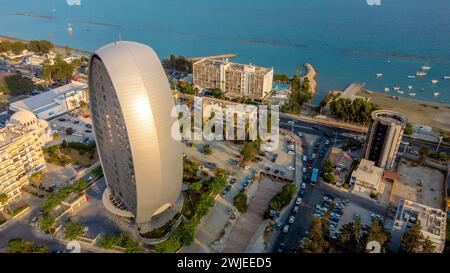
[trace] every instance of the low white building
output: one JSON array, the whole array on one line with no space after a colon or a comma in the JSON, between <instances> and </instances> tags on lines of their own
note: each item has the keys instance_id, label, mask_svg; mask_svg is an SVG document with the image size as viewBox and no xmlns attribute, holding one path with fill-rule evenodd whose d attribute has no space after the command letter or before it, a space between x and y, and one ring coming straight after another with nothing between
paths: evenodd
<instances>
[{"instance_id":1,"label":"low white building","mask_svg":"<svg viewBox=\"0 0 450 273\"><path fill-rule=\"evenodd\" d=\"M382 192L380 188L384 170L381 168L375 166L375 162L364 159L362 159L357 169L352 172L350 183L353 187L353 193L358 193L363 195L367 195L371 193L377 193Z\"/></svg>"},{"instance_id":2,"label":"low white building","mask_svg":"<svg viewBox=\"0 0 450 273\"><path fill-rule=\"evenodd\" d=\"M29 111L35 114L40 119L47 120L66 113L79 107L81 101L86 101L86 93L87 85L83 83L72 81L71 83L45 92L44 93L11 103L10 108L13 112L24 111Z\"/></svg>"}]
</instances>

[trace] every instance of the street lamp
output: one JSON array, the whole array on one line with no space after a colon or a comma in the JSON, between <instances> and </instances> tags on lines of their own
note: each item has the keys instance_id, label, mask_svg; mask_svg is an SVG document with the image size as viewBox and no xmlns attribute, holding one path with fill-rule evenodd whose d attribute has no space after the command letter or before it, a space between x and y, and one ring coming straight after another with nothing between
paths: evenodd
<instances>
[{"instance_id":1,"label":"street lamp","mask_svg":"<svg viewBox=\"0 0 450 273\"><path fill-rule=\"evenodd\" d=\"M436 153L438 153L440 146L442 142L443 138L442 136L439 137L439 141L436 151Z\"/></svg>"}]
</instances>

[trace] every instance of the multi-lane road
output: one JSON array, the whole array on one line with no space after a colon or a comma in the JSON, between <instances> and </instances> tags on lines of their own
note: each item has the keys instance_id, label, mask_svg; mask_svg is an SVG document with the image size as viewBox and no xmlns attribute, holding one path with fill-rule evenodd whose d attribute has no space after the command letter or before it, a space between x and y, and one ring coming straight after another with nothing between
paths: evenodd
<instances>
[{"instance_id":1,"label":"multi-lane road","mask_svg":"<svg viewBox=\"0 0 450 273\"><path fill-rule=\"evenodd\" d=\"M272 247L272 252L277 252L280 248L280 244L284 245L283 252L291 252L305 235L305 231L309 229L315 209L315 205L319 203L325 194L330 194L339 198L347 199L351 202L381 215L386 215L387 207L376 203L361 197L337 190L329 186L319 182L314 188L309 183L311 171L308 171L308 183L302 204L297 214L295 214L296 220L290 227L288 234L286 235L281 232L277 232L277 237ZM324 160L328 155L333 146L339 146L355 136L363 136L361 132L357 132L341 128L337 128L333 126L321 125L306 121L293 119L289 117L280 117L280 127L284 129L293 131L297 134L300 133L315 136L316 141L312 142L303 141L304 146L303 153L310 160L313 153L320 151L325 151L325 156L316 158L313 163L313 168L321 169ZM408 140L409 144L409 148L417 149L423 146L427 146L431 150L436 150L438 144L427 144L425 145L418 141ZM292 213L288 211L279 221L284 224L287 223L287 220ZM450 153L449 149L441 146L440 151ZM330 145L325 145L326 138L330 141ZM319 148L315 147L318 141L320 144ZM399 148L402 152L404 147Z\"/></svg>"}]
</instances>

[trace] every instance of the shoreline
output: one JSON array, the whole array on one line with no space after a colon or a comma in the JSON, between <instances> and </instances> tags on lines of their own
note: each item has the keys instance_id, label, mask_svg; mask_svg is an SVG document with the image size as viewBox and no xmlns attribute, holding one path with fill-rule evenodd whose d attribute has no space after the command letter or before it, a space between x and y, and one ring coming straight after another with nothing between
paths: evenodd
<instances>
[{"instance_id":1,"label":"shoreline","mask_svg":"<svg viewBox=\"0 0 450 273\"><path fill-rule=\"evenodd\" d=\"M304 65L307 70L307 74L303 77L308 79L310 84L310 90L309 90L312 94L313 97L315 97L317 93L317 82L316 78L317 76L317 72L313 66L309 63L307 63Z\"/></svg>"},{"instance_id":2,"label":"shoreline","mask_svg":"<svg viewBox=\"0 0 450 273\"><path fill-rule=\"evenodd\" d=\"M93 54L90 52L89 52L65 46L54 44L54 50L55 52L60 54L65 55L66 48L67 48L71 51L72 55L74 53L78 55L82 55L88 57L89 57ZM4 35L0 35L0 41L5 41L3 40L14 42L20 41L21 42L27 43L31 41L31 40L22 39ZM45 40L49 41L50 40L44 39L39 39L41 40Z\"/></svg>"},{"instance_id":3,"label":"shoreline","mask_svg":"<svg viewBox=\"0 0 450 273\"><path fill-rule=\"evenodd\" d=\"M363 91L359 91L356 95L367 99L371 102L377 104L382 108L388 110L397 111L407 115L410 122L412 123L424 125L432 127L434 130L443 132L447 134L450 133L450 104L446 104L408 98L394 99L384 93L374 91L372 94L367 93Z\"/></svg>"}]
</instances>

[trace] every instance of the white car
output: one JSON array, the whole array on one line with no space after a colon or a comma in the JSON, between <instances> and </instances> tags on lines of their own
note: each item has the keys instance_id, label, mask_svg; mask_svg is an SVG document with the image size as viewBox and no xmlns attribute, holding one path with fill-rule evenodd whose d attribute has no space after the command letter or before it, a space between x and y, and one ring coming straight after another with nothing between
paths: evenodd
<instances>
[{"instance_id":1,"label":"white car","mask_svg":"<svg viewBox=\"0 0 450 273\"><path fill-rule=\"evenodd\" d=\"M312 154L312 159L315 159L316 158L316 154Z\"/></svg>"},{"instance_id":2,"label":"white car","mask_svg":"<svg viewBox=\"0 0 450 273\"><path fill-rule=\"evenodd\" d=\"M286 234L289 232L289 228L290 226L289 225L285 225L283 229L283 233Z\"/></svg>"},{"instance_id":3,"label":"white car","mask_svg":"<svg viewBox=\"0 0 450 273\"><path fill-rule=\"evenodd\" d=\"M287 221L291 224L293 224L295 221L295 217L294 216L290 216L289 220Z\"/></svg>"},{"instance_id":4,"label":"white car","mask_svg":"<svg viewBox=\"0 0 450 273\"><path fill-rule=\"evenodd\" d=\"M302 183L301 187L302 189L306 189L306 183Z\"/></svg>"},{"instance_id":5,"label":"white car","mask_svg":"<svg viewBox=\"0 0 450 273\"><path fill-rule=\"evenodd\" d=\"M299 137L303 137L303 134L300 132L298 132Z\"/></svg>"},{"instance_id":6,"label":"white car","mask_svg":"<svg viewBox=\"0 0 450 273\"><path fill-rule=\"evenodd\" d=\"M92 175L91 174L88 178L89 181L92 181L95 177Z\"/></svg>"},{"instance_id":7,"label":"white car","mask_svg":"<svg viewBox=\"0 0 450 273\"><path fill-rule=\"evenodd\" d=\"M324 195L323 200L327 202L331 202L332 201L329 197L325 196Z\"/></svg>"},{"instance_id":8,"label":"white car","mask_svg":"<svg viewBox=\"0 0 450 273\"><path fill-rule=\"evenodd\" d=\"M305 174L307 170L306 167L303 167L302 172Z\"/></svg>"},{"instance_id":9,"label":"white car","mask_svg":"<svg viewBox=\"0 0 450 273\"><path fill-rule=\"evenodd\" d=\"M331 143L329 142L331 141L327 140L325 142L326 145L329 145Z\"/></svg>"},{"instance_id":10,"label":"white car","mask_svg":"<svg viewBox=\"0 0 450 273\"><path fill-rule=\"evenodd\" d=\"M295 122L291 120L287 122L288 124L293 125L295 124Z\"/></svg>"},{"instance_id":11,"label":"white car","mask_svg":"<svg viewBox=\"0 0 450 273\"><path fill-rule=\"evenodd\" d=\"M298 205L300 205L302 202L302 198L298 197L296 200L295 204Z\"/></svg>"},{"instance_id":12,"label":"white car","mask_svg":"<svg viewBox=\"0 0 450 273\"><path fill-rule=\"evenodd\" d=\"M294 152L290 150L289 152L288 150L288 154L291 155L295 155L295 152Z\"/></svg>"},{"instance_id":13,"label":"white car","mask_svg":"<svg viewBox=\"0 0 450 273\"><path fill-rule=\"evenodd\" d=\"M296 169L292 166L288 166L286 169L290 171L294 171Z\"/></svg>"},{"instance_id":14,"label":"white car","mask_svg":"<svg viewBox=\"0 0 450 273\"><path fill-rule=\"evenodd\" d=\"M306 162L307 160L307 156L305 154L303 157L303 161Z\"/></svg>"}]
</instances>

